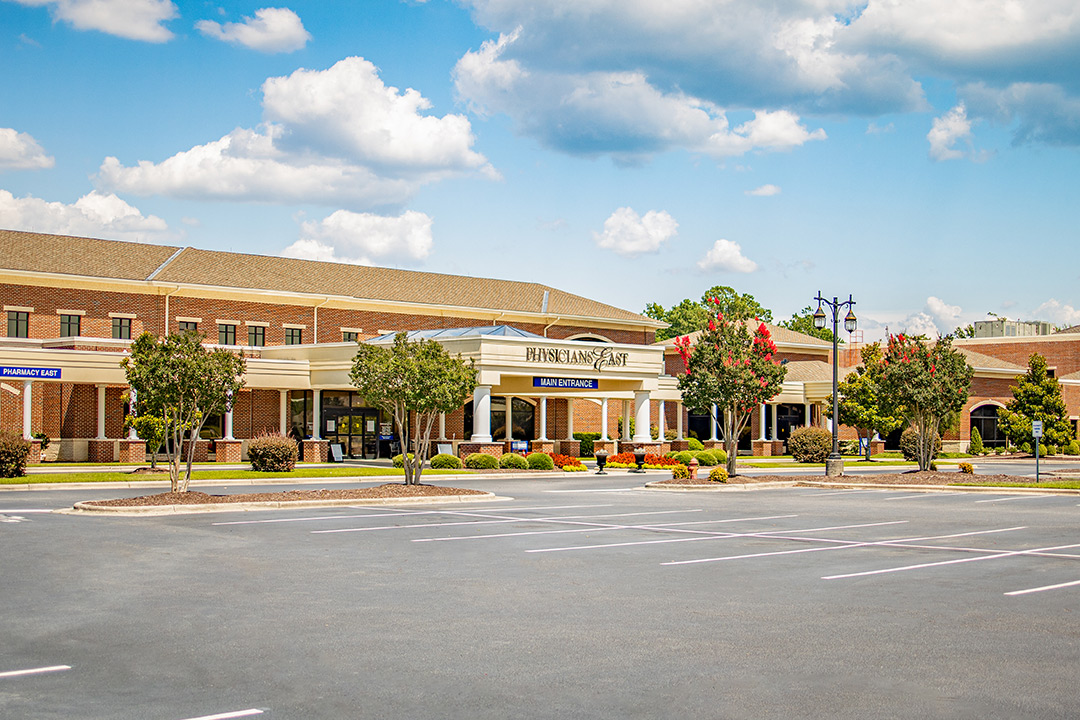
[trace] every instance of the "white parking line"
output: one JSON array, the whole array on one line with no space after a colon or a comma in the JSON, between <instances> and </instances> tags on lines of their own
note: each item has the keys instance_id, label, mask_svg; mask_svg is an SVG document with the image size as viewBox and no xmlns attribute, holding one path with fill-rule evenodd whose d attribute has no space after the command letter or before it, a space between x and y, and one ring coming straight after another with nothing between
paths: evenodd
<instances>
[{"instance_id":1,"label":"white parking line","mask_svg":"<svg viewBox=\"0 0 1080 720\"><path fill-rule=\"evenodd\" d=\"M1080 580L1039 587L1003 593L1007 596L1016 596L1052 590L1076 586L1080 585Z\"/></svg>"},{"instance_id":2,"label":"white parking line","mask_svg":"<svg viewBox=\"0 0 1080 720\"><path fill-rule=\"evenodd\" d=\"M54 512L54 509L0 509L0 514L12 513L21 514L50 513Z\"/></svg>"},{"instance_id":3,"label":"white parking line","mask_svg":"<svg viewBox=\"0 0 1080 720\"><path fill-rule=\"evenodd\" d=\"M384 517L403 517L425 515L453 514L459 511L441 510L426 510L422 511L405 511L372 513L368 514L332 515L308 517L302 517L220 522L210 523L215 526L299 522L308 521L343 519L373 518ZM508 508L499 507L498 512L537 510L572 509L583 509L612 507L612 504L593 504L589 505L572 505ZM476 510L482 511L483 507Z\"/></svg>"},{"instance_id":4,"label":"white parking line","mask_svg":"<svg viewBox=\"0 0 1080 720\"><path fill-rule=\"evenodd\" d=\"M947 495L962 494L958 492L944 491L929 491L911 495L892 497L884 499L887 501L901 500L932 497L938 497Z\"/></svg>"},{"instance_id":5,"label":"white parking line","mask_svg":"<svg viewBox=\"0 0 1080 720\"><path fill-rule=\"evenodd\" d=\"M537 535L582 533L632 529L651 530L667 530L689 526L725 523L733 520L705 520L703 521L689 521L674 523L667 523L644 525L601 525L588 523L589 527L568 529L533 531L467 536L450 536L416 539L412 541L416 543L499 538L506 537ZM791 516L773 516L777 517L793 517ZM771 518L753 518L757 519L773 519Z\"/></svg>"},{"instance_id":6,"label":"white parking line","mask_svg":"<svg viewBox=\"0 0 1080 720\"><path fill-rule=\"evenodd\" d=\"M263 714L263 711L258 709L249 709L245 710L236 711L185 719L188 720L226 720Z\"/></svg>"},{"instance_id":7,"label":"white parking line","mask_svg":"<svg viewBox=\"0 0 1080 720\"><path fill-rule=\"evenodd\" d=\"M888 490L878 489L859 490L851 489L843 489L839 490L804 494L805 497L823 496L843 494L846 495L854 494L877 493L888 492Z\"/></svg>"},{"instance_id":8,"label":"white parking line","mask_svg":"<svg viewBox=\"0 0 1080 720\"><path fill-rule=\"evenodd\" d=\"M52 666L4 672L0 672L0 678L16 677L23 676L62 671L72 668L66 665L58 665Z\"/></svg>"},{"instance_id":9,"label":"white parking line","mask_svg":"<svg viewBox=\"0 0 1080 720\"><path fill-rule=\"evenodd\" d=\"M868 576L950 565L1020 556L1056 550L1080 547L1079 543L1070 545L1054 546L1017 551L1010 551L974 557L896 567L855 573L849 573L822 577L823 580L829 580Z\"/></svg>"},{"instance_id":10,"label":"white parking line","mask_svg":"<svg viewBox=\"0 0 1080 720\"><path fill-rule=\"evenodd\" d=\"M420 528L504 524L524 522L558 522L587 519L647 515L701 512L701 509L690 509L686 510L677 510L585 515L577 515L533 518L525 517L506 517L486 515L478 515L474 513L448 513L473 517L490 517L496 519L432 523L419 523L408 525L399 525L356 528L346 528L310 531L314 534L329 534L353 532L363 532L389 530L402 530Z\"/></svg>"},{"instance_id":11,"label":"white parking line","mask_svg":"<svg viewBox=\"0 0 1080 720\"><path fill-rule=\"evenodd\" d=\"M1018 500L1023 500L1043 498L1047 496L1043 495L1038 495L1032 494L1030 495L1026 495L1012 496L1000 498L979 500L975 501L977 503L990 503L1011 501Z\"/></svg>"},{"instance_id":12,"label":"white parking line","mask_svg":"<svg viewBox=\"0 0 1080 720\"><path fill-rule=\"evenodd\" d=\"M544 493L593 493L616 492L625 492L639 489L635 487L631 487L629 488L605 488L583 489L559 490L545 490Z\"/></svg>"}]
</instances>

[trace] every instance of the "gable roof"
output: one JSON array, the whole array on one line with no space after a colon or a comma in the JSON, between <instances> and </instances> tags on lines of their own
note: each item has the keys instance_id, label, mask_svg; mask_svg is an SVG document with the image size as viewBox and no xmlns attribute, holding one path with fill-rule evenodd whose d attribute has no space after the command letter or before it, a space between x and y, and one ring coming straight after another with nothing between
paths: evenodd
<instances>
[{"instance_id":1,"label":"gable roof","mask_svg":"<svg viewBox=\"0 0 1080 720\"><path fill-rule=\"evenodd\" d=\"M658 329L665 324L639 314L537 283L485 278L238 253L5 230L0 230L0 268L108 279L154 281L176 284L334 296L367 300L539 314L549 318L574 318L610 320Z\"/></svg>"},{"instance_id":2,"label":"gable roof","mask_svg":"<svg viewBox=\"0 0 1080 720\"><path fill-rule=\"evenodd\" d=\"M980 368L1006 370L1015 370L1017 374L1024 374L1027 369L1010 362L991 356L976 352L967 348L953 345L954 348L962 353L970 366L974 368Z\"/></svg>"}]
</instances>

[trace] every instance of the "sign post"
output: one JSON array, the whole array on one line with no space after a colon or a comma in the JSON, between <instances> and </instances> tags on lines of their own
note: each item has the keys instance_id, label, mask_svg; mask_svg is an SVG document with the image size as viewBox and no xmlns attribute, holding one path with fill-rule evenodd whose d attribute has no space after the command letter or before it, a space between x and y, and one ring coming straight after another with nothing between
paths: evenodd
<instances>
[{"instance_id":1,"label":"sign post","mask_svg":"<svg viewBox=\"0 0 1080 720\"><path fill-rule=\"evenodd\" d=\"M1039 483L1039 451L1040 439L1043 435L1043 421L1034 420L1032 424L1032 430L1035 443L1036 475L1036 483Z\"/></svg>"}]
</instances>

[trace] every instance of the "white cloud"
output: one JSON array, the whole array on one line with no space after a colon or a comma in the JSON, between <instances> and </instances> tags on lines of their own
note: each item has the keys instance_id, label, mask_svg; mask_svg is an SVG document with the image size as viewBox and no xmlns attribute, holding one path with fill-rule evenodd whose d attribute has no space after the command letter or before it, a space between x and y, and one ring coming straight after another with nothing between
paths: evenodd
<instances>
[{"instance_id":1,"label":"white cloud","mask_svg":"<svg viewBox=\"0 0 1080 720\"><path fill-rule=\"evenodd\" d=\"M612 250L621 255L631 257L644 253L656 253L662 245L677 234L678 224L668 212L651 210L640 217L632 208L623 207L618 209L605 221L603 233L593 233L594 240L599 247Z\"/></svg>"},{"instance_id":2,"label":"white cloud","mask_svg":"<svg viewBox=\"0 0 1080 720\"><path fill-rule=\"evenodd\" d=\"M21 133L9 128L0 128L0 170L11 169L41 169L54 167L55 162L53 157L46 155L44 150L32 136L26 133Z\"/></svg>"},{"instance_id":3,"label":"white cloud","mask_svg":"<svg viewBox=\"0 0 1080 720\"><path fill-rule=\"evenodd\" d=\"M360 209L404 203L420 186L469 172L498 176L484 156L471 149L474 139L469 121L459 114L436 117L420 114L431 106L416 90L399 91L382 83L374 66L362 58L348 58L323 71L298 70L288 77L269 78L263 85L265 123L256 129L237 129L222 138L179 153L159 163L141 161L135 166L123 166L117 158L106 157L96 179L102 188L141 194L163 194L183 197L265 201L304 202Z\"/></svg>"},{"instance_id":4,"label":"white cloud","mask_svg":"<svg viewBox=\"0 0 1080 720\"><path fill-rule=\"evenodd\" d=\"M170 40L174 35L162 25L178 15L176 6L169 0L13 0L23 5L48 7L54 19L68 23L78 30L94 30L129 39L158 43Z\"/></svg>"},{"instance_id":5,"label":"white cloud","mask_svg":"<svg viewBox=\"0 0 1080 720\"><path fill-rule=\"evenodd\" d=\"M195 26L203 35L220 40L241 45L264 53L292 52L303 48L311 37L305 29L299 16L293 11L287 8L263 8L255 11L255 17L244 17L243 22L223 24L207 20L198 21Z\"/></svg>"},{"instance_id":6,"label":"white cloud","mask_svg":"<svg viewBox=\"0 0 1080 720\"><path fill-rule=\"evenodd\" d=\"M1047 320L1059 326L1067 327L1080 324L1080 311L1072 306L1052 298L1042 304L1033 311L1033 318L1041 320Z\"/></svg>"},{"instance_id":7,"label":"white cloud","mask_svg":"<svg viewBox=\"0 0 1080 720\"><path fill-rule=\"evenodd\" d=\"M981 82L966 85L960 88L960 93L974 114L994 120L1006 126L1015 124L1013 135L1015 144L1039 142L1055 146L1080 146L1080 97L1070 95L1059 85L1048 83L1013 83L1002 89L990 87Z\"/></svg>"},{"instance_id":8,"label":"white cloud","mask_svg":"<svg viewBox=\"0 0 1080 720\"><path fill-rule=\"evenodd\" d=\"M924 335L932 339L937 338L940 332L938 327L933 318L927 312L920 312L910 315L901 322L902 330L905 334L916 336L919 335Z\"/></svg>"},{"instance_id":9,"label":"white cloud","mask_svg":"<svg viewBox=\"0 0 1080 720\"><path fill-rule=\"evenodd\" d=\"M713 246L707 253L704 258L697 263L700 270L707 271L717 270L744 273L754 272L758 269L758 265L743 255L740 243L724 239L716 240Z\"/></svg>"},{"instance_id":10,"label":"white cloud","mask_svg":"<svg viewBox=\"0 0 1080 720\"><path fill-rule=\"evenodd\" d=\"M33 232L100 237L123 240L142 241L153 239L165 239L168 228L165 220L153 215L145 216L137 209L116 196L95 191L83 196L73 204L47 201L29 196L18 199L6 190L0 190L0 227L16 228Z\"/></svg>"},{"instance_id":11,"label":"white cloud","mask_svg":"<svg viewBox=\"0 0 1080 720\"><path fill-rule=\"evenodd\" d=\"M930 146L929 152L932 159L940 161L964 158L979 160L985 158L985 153L976 152L973 147L971 130L972 124L967 115L964 103L960 103L944 115L933 120L932 127L927 136ZM959 149L955 147L958 142L966 145L966 149Z\"/></svg>"},{"instance_id":12,"label":"white cloud","mask_svg":"<svg viewBox=\"0 0 1080 720\"><path fill-rule=\"evenodd\" d=\"M619 160L632 161L638 157L678 148L699 152L718 158L741 155L754 150L786 150L826 137L824 129L808 130L796 114L786 110L755 110L753 118L732 129L725 111L714 104L678 91L664 92L653 85L641 71L571 73L524 70L517 60L503 57L520 37L519 30L500 36L497 41L485 41L479 51L470 51L458 61L453 74L456 92L472 111L482 116L501 112L513 118L522 132L537 138L545 145L568 153L586 155L609 154Z\"/></svg>"},{"instance_id":13,"label":"white cloud","mask_svg":"<svg viewBox=\"0 0 1080 720\"><path fill-rule=\"evenodd\" d=\"M408 211L397 217L390 217L340 210L317 222L303 222L301 230L301 238L284 250L281 255L288 257L365 265L393 262L415 264L427 258L432 248L432 218L420 212Z\"/></svg>"},{"instance_id":14,"label":"white cloud","mask_svg":"<svg viewBox=\"0 0 1080 720\"><path fill-rule=\"evenodd\" d=\"M941 299L934 296L929 296L926 301L925 312L929 313L937 322L939 328L944 328L946 332L951 331L959 321L961 316L962 310L961 306L949 305Z\"/></svg>"},{"instance_id":15,"label":"white cloud","mask_svg":"<svg viewBox=\"0 0 1080 720\"><path fill-rule=\"evenodd\" d=\"M753 190L746 191L746 195L757 196L773 196L781 194L781 187L771 184L765 184Z\"/></svg>"}]
</instances>

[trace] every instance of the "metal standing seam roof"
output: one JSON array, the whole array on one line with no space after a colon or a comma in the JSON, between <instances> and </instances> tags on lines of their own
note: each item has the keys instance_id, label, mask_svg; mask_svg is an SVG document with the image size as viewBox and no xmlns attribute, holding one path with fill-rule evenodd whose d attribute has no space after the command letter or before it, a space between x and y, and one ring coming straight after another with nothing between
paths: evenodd
<instances>
[{"instance_id":1,"label":"metal standing seam roof","mask_svg":"<svg viewBox=\"0 0 1080 720\"><path fill-rule=\"evenodd\" d=\"M514 337L547 340L540 335L509 326L502 325L482 326L462 328L434 329L406 331L407 340L437 339L485 336L490 337ZM385 344L393 342L398 333L388 333L363 341L372 344Z\"/></svg>"},{"instance_id":2,"label":"metal standing seam roof","mask_svg":"<svg viewBox=\"0 0 1080 720\"><path fill-rule=\"evenodd\" d=\"M646 327L662 327L655 319L537 283L495 279L237 253L6 230L0 230L0 268L124 280L153 280L157 282L349 297L364 300L440 305L470 309L533 313L550 317L575 317L636 323Z\"/></svg>"}]
</instances>

